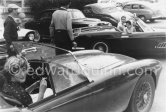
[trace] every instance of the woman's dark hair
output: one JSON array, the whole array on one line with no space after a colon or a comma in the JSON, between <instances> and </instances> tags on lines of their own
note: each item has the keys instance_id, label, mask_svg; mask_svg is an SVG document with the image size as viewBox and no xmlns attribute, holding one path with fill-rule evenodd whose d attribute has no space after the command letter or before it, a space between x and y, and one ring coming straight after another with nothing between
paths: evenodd
<instances>
[{"instance_id":1,"label":"woman's dark hair","mask_svg":"<svg viewBox=\"0 0 166 112\"><path fill-rule=\"evenodd\" d=\"M131 25L131 21L126 21L126 25L128 23L130 25Z\"/></svg>"},{"instance_id":2,"label":"woman's dark hair","mask_svg":"<svg viewBox=\"0 0 166 112\"><path fill-rule=\"evenodd\" d=\"M59 0L60 7L61 6L66 6L70 4L71 2L71 0Z\"/></svg>"},{"instance_id":3,"label":"woman's dark hair","mask_svg":"<svg viewBox=\"0 0 166 112\"><path fill-rule=\"evenodd\" d=\"M11 78L12 76L8 71L4 70L3 69L2 73L5 78L6 81L9 82L11 81Z\"/></svg>"}]
</instances>

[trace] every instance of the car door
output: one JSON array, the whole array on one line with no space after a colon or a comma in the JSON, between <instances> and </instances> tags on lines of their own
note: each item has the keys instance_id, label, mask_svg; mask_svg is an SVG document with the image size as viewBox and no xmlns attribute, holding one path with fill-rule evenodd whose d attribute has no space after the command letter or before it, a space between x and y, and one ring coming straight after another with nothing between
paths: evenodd
<instances>
[{"instance_id":1,"label":"car door","mask_svg":"<svg viewBox=\"0 0 166 112\"><path fill-rule=\"evenodd\" d=\"M163 55L166 51L166 49L164 48L158 48L159 44L166 41L166 34L165 36L164 32L133 32L133 33L128 35L124 38L122 38L120 44L121 42L121 46L125 46L126 51L130 53L133 53L141 55L148 55L146 54L151 55L151 54L154 55L158 55L156 54Z\"/></svg>"},{"instance_id":2,"label":"car door","mask_svg":"<svg viewBox=\"0 0 166 112\"><path fill-rule=\"evenodd\" d=\"M139 5L140 14L144 15L146 18L147 19L151 18L152 15L150 14L152 14L150 9L147 7L143 5Z\"/></svg>"},{"instance_id":3,"label":"car door","mask_svg":"<svg viewBox=\"0 0 166 112\"><path fill-rule=\"evenodd\" d=\"M89 81L83 74L83 73L78 64L77 61L75 61L74 57L69 54L67 54L67 60L65 58L65 61L69 61L69 63L67 63L61 64L55 63L59 61L53 61L49 64L52 75L51 74L52 84L54 89L56 93L52 96L51 97L44 100L36 103L29 106L29 108L35 112L56 112L54 111L61 112L77 112L81 110L82 111L87 111L88 107L90 108L90 103L88 103L89 98L91 95L91 89L87 86L90 82Z\"/></svg>"}]
</instances>

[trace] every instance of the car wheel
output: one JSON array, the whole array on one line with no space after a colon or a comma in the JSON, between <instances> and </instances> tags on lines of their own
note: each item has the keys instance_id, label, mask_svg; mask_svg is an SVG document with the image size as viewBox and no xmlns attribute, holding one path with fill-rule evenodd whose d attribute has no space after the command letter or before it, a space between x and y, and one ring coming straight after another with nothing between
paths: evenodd
<instances>
[{"instance_id":1,"label":"car wheel","mask_svg":"<svg viewBox=\"0 0 166 112\"><path fill-rule=\"evenodd\" d=\"M148 21L153 22L155 21L155 19L151 19Z\"/></svg>"},{"instance_id":2,"label":"car wheel","mask_svg":"<svg viewBox=\"0 0 166 112\"><path fill-rule=\"evenodd\" d=\"M151 75L149 74L148 74L144 76L139 79L136 85L131 98L126 112L149 112L151 108L153 102L155 90L155 83Z\"/></svg>"},{"instance_id":3,"label":"car wheel","mask_svg":"<svg viewBox=\"0 0 166 112\"><path fill-rule=\"evenodd\" d=\"M37 42L41 41L41 37L39 33L36 31L35 34L34 41Z\"/></svg>"},{"instance_id":4,"label":"car wheel","mask_svg":"<svg viewBox=\"0 0 166 112\"><path fill-rule=\"evenodd\" d=\"M142 15L138 17L143 21L146 22L146 17Z\"/></svg>"},{"instance_id":5,"label":"car wheel","mask_svg":"<svg viewBox=\"0 0 166 112\"><path fill-rule=\"evenodd\" d=\"M92 48L95 49L102 51L106 53L107 53L111 50L110 49L106 42L96 42L93 46Z\"/></svg>"}]
</instances>

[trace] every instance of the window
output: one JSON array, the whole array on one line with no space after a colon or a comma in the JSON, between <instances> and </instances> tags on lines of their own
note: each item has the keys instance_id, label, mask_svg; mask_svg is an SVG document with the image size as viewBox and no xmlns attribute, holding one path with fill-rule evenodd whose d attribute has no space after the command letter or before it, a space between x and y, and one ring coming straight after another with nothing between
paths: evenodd
<instances>
[{"instance_id":1,"label":"window","mask_svg":"<svg viewBox=\"0 0 166 112\"><path fill-rule=\"evenodd\" d=\"M140 4L140 9L145 9L145 6L141 5Z\"/></svg>"},{"instance_id":2,"label":"window","mask_svg":"<svg viewBox=\"0 0 166 112\"><path fill-rule=\"evenodd\" d=\"M132 6L132 9L139 9L139 5L135 4Z\"/></svg>"},{"instance_id":3,"label":"window","mask_svg":"<svg viewBox=\"0 0 166 112\"><path fill-rule=\"evenodd\" d=\"M72 18L75 19L86 18L82 12L80 11L73 11L71 12L72 14Z\"/></svg>"},{"instance_id":4,"label":"window","mask_svg":"<svg viewBox=\"0 0 166 112\"><path fill-rule=\"evenodd\" d=\"M123 7L125 8L123 9L131 9L131 5L127 5Z\"/></svg>"},{"instance_id":5,"label":"window","mask_svg":"<svg viewBox=\"0 0 166 112\"><path fill-rule=\"evenodd\" d=\"M83 75L82 71L78 65L75 61L73 61L71 62L63 65L57 64L51 64L51 68L53 80L56 93L58 93L69 88L73 87L86 81L87 81L87 78ZM71 58L73 58L72 56Z\"/></svg>"}]
</instances>

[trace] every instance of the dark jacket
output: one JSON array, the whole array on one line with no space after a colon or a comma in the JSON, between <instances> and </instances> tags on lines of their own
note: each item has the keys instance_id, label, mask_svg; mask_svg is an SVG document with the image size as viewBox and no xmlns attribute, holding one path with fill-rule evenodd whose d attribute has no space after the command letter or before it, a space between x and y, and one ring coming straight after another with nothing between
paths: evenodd
<instances>
[{"instance_id":1,"label":"dark jacket","mask_svg":"<svg viewBox=\"0 0 166 112\"><path fill-rule=\"evenodd\" d=\"M17 82L13 82L11 81L11 77L9 73L3 70L1 71L0 72L0 92L4 94L5 95L7 95L18 100L18 101L22 103L22 105L26 106L27 107L28 105L32 103L32 99L28 92L23 88L22 88L21 84Z\"/></svg>"},{"instance_id":2,"label":"dark jacket","mask_svg":"<svg viewBox=\"0 0 166 112\"><path fill-rule=\"evenodd\" d=\"M18 32L17 34L18 29L18 25L17 24L11 16L8 16L5 21L4 24L4 34L3 35L5 39L8 44L11 44L11 42L17 40L18 38Z\"/></svg>"}]
</instances>

